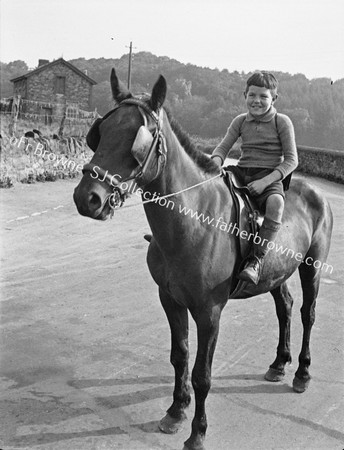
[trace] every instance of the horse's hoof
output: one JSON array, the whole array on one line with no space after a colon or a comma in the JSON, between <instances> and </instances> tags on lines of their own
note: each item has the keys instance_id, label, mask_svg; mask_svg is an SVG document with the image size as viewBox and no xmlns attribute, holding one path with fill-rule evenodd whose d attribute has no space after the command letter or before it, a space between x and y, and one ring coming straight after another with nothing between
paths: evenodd
<instances>
[{"instance_id":1,"label":"horse's hoof","mask_svg":"<svg viewBox=\"0 0 344 450\"><path fill-rule=\"evenodd\" d=\"M293 388L294 392L298 393L302 393L306 391L309 386L311 378L305 379L301 379L295 376L293 382Z\"/></svg>"},{"instance_id":2,"label":"horse's hoof","mask_svg":"<svg viewBox=\"0 0 344 450\"><path fill-rule=\"evenodd\" d=\"M159 424L159 429L163 432L167 434L173 434L177 433L180 429L182 425L183 422L185 421L186 417L185 413L183 413L182 417L178 419L172 417L168 414L165 415L161 420Z\"/></svg>"},{"instance_id":3,"label":"horse's hoof","mask_svg":"<svg viewBox=\"0 0 344 450\"><path fill-rule=\"evenodd\" d=\"M270 367L268 371L266 373L264 377L265 380L272 382L277 382L282 381L285 375L285 372L282 370L275 369Z\"/></svg>"},{"instance_id":4,"label":"horse's hoof","mask_svg":"<svg viewBox=\"0 0 344 450\"><path fill-rule=\"evenodd\" d=\"M188 440L184 442L184 445L183 450L205 450L205 448L203 444L203 439L199 439L195 440L190 438Z\"/></svg>"},{"instance_id":5,"label":"horse's hoof","mask_svg":"<svg viewBox=\"0 0 344 450\"><path fill-rule=\"evenodd\" d=\"M190 447L185 445L183 446L183 450L205 450L205 448L201 443L201 446L194 447L196 446Z\"/></svg>"}]
</instances>

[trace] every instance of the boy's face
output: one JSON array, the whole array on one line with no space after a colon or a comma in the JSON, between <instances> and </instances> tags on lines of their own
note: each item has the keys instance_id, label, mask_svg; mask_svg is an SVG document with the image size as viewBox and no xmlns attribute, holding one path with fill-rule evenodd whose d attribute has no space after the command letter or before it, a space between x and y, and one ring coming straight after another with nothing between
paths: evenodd
<instances>
[{"instance_id":1,"label":"boy's face","mask_svg":"<svg viewBox=\"0 0 344 450\"><path fill-rule=\"evenodd\" d=\"M248 90L245 94L246 104L249 112L255 117L259 117L263 115L268 111L275 100L272 95L270 89L262 87L251 85Z\"/></svg>"}]
</instances>

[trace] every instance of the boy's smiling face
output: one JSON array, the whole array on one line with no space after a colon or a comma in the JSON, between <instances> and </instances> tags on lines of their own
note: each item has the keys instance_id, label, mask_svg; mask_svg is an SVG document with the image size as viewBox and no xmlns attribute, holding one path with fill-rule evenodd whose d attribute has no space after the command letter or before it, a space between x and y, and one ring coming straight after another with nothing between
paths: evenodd
<instances>
[{"instance_id":1,"label":"boy's smiling face","mask_svg":"<svg viewBox=\"0 0 344 450\"><path fill-rule=\"evenodd\" d=\"M245 94L246 104L249 112L255 117L259 117L264 115L268 111L275 100L277 96L273 97L271 92L268 88L251 85L248 90Z\"/></svg>"}]
</instances>

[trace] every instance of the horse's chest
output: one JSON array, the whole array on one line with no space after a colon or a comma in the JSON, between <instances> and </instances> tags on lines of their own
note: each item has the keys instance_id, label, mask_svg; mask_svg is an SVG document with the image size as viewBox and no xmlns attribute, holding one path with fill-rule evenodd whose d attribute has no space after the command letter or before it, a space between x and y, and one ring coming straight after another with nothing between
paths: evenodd
<instances>
[{"instance_id":1,"label":"horse's chest","mask_svg":"<svg viewBox=\"0 0 344 450\"><path fill-rule=\"evenodd\" d=\"M203 265L199 263L198 265L193 261L186 261L188 257L174 257L170 259L164 257L155 244L151 245L149 249L147 261L152 277L159 287L174 299L178 303L188 307L193 303L194 299L198 299L204 296L206 289L204 282L204 274Z\"/></svg>"},{"instance_id":2,"label":"horse's chest","mask_svg":"<svg viewBox=\"0 0 344 450\"><path fill-rule=\"evenodd\" d=\"M187 271L183 271L179 269L174 269L169 266L165 265L164 270L160 272L159 280L158 285L166 292L178 303L182 305L188 307L194 296L199 298L201 294L202 289L200 280L196 281L194 276L190 275Z\"/></svg>"}]
</instances>

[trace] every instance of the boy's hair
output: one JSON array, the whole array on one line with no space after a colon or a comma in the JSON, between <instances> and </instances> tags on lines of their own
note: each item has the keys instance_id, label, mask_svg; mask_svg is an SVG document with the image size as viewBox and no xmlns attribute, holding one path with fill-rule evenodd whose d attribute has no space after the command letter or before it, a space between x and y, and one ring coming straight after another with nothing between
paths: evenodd
<instances>
[{"instance_id":1,"label":"boy's hair","mask_svg":"<svg viewBox=\"0 0 344 450\"><path fill-rule=\"evenodd\" d=\"M265 71L258 71L254 73L247 79L245 93L249 92L248 91L250 86L255 86L264 87L270 90L273 97L277 95L278 82L274 75L272 73Z\"/></svg>"}]
</instances>

